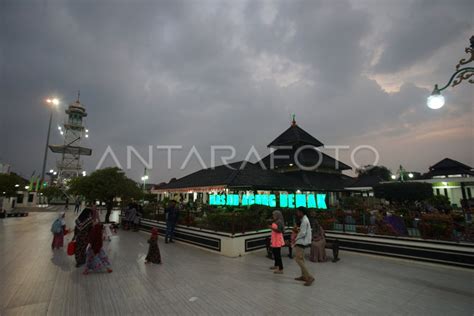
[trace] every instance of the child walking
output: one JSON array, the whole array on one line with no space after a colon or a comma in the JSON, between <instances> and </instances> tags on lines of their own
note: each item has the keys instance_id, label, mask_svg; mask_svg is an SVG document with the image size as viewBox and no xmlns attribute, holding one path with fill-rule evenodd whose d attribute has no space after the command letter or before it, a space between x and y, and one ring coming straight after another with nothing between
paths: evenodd
<instances>
[{"instance_id":1,"label":"child walking","mask_svg":"<svg viewBox=\"0 0 474 316\"><path fill-rule=\"evenodd\" d=\"M151 231L151 236L149 240L148 239L149 247L148 253L145 259L145 264L152 263L159 264L163 263L161 262L161 258L160 251L158 245L158 229L154 227Z\"/></svg>"},{"instance_id":2,"label":"child walking","mask_svg":"<svg viewBox=\"0 0 474 316\"><path fill-rule=\"evenodd\" d=\"M63 211L54 222L52 226L51 231L53 235L52 249L59 249L63 247L64 243L64 236L67 232L65 224L65 214Z\"/></svg>"}]
</instances>

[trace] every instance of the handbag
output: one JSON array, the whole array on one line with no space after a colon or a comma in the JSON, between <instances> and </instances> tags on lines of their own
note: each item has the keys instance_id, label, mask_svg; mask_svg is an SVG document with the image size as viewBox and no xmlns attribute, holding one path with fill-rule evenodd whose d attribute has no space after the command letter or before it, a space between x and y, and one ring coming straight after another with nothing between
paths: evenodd
<instances>
[{"instance_id":1,"label":"handbag","mask_svg":"<svg viewBox=\"0 0 474 316\"><path fill-rule=\"evenodd\" d=\"M70 256L74 255L76 246L76 242L73 240L74 241L70 241L68 244L67 250L67 254Z\"/></svg>"}]
</instances>

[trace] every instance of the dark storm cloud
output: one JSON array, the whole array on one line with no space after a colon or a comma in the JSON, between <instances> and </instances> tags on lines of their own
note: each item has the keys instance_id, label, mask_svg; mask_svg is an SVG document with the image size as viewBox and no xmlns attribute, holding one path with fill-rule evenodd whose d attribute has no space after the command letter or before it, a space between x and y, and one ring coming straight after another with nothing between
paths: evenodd
<instances>
[{"instance_id":1,"label":"dark storm cloud","mask_svg":"<svg viewBox=\"0 0 474 316\"><path fill-rule=\"evenodd\" d=\"M182 144L187 150L195 144L202 152L203 159L209 161L209 145L233 145L237 147L237 158L243 159L253 144L264 155L268 143L288 126L291 113L296 113L299 124L326 144L351 144L356 140L371 143L374 131L387 138L414 133L417 126L442 119L447 122L460 115L472 115L472 95L465 88L446 93L452 103L444 112L429 112L424 104L428 90L399 76L402 83L399 91L388 93L380 83L366 74L390 73L397 77L397 72L436 55L438 47L455 43L462 48L466 39L456 37L453 31L456 27L462 30L473 23L467 14L470 3L454 1L451 6L438 1L432 5L417 0L412 5L400 4L399 10L407 19L394 18L382 32L375 12L347 1L170 1L113 1L30 2L4 1L0 6L2 27L0 32L1 142L0 160L8 162L26 175L41 167L48 112L41 100L47 95L58 94L64 102L74 101L76 89L81 89L81 99L90 114L86 120L91 136L87 144L94 149L94 157L84 159L87 169L93 170L108 145L112 147L125 167L125 146L134 145L146 158L148 145ZM163 181L201 167L195 162L186 170L177 170L188 151L176 153L172 171L163 167L165 154L155 151L152 181ZM376 47L366 47L362 43L376 33L377 46L383 49L376 67L369 66ZM138 179L144 167L135 161L128 174ZM445 70L433 69L431 83L446 75ZM437 14L449 22L433 26ZM412 37L429 34L425 43ZM64 116L58 112L54 124L60 123ZM53 143L62 141L53 129ZM53 167L56 158L50 154L49 167ZM437 41L432 30L444 36ZM444 59L438 63L454 63ZM464 161L473 159L463 155Z\"/></svg>"},{"instance_id":2,"label":"dark storm cloud","mask_svg":"<svg viewBox=\"0 0 474 316\"><path fill-rule=\"evenodd\" d=\"M402 70L413 65L421 60L431 57L439 49L454 42L467 31L473 31L474 7L473 1L467 0L454 0L450 1L440 0L424 0L422 1L415 1L408 9L405 16L398 19L396 27L394 27L385 35L387 39L384 50L379 62L376 66L376 70L382 72L394 72Z\"/></svg>"}]
</instances>

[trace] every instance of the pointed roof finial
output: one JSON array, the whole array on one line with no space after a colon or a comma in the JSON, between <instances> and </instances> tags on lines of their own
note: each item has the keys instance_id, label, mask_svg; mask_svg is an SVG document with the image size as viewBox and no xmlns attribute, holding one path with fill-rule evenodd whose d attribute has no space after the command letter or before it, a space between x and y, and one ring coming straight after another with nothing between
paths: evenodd
<instances>
[{"instance_id":1,"label":"pointed roof finial","mask_svg":"<svg viewBox=\"0 0 474 316\"><path fill-rule=\"evenodd\" d=\"M292 126L296 126L295 114L292 114Z\"/></svg>"},{"instance_id":2,"label":"pointed roof finial","mask_svg":"<svg viewBox=\"0 0 474 316\"><path fill-rule=\"evenodd\" d=\"M80 103L80 90L78 90L77 99L77 103Z\"/></svg>"}]
</instances>

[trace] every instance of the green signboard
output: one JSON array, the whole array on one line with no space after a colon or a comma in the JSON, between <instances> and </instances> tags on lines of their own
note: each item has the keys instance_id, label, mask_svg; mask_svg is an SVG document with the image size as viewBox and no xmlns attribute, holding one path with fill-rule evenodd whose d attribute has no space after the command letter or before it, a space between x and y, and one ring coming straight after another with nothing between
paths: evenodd
<instances>
[{"instance_id":1,"label":"green signboard","mask_svg":"<svg viewBox=\"0 0 474 316\"><path fill-rule=\"evenodd\" d=\"M214 194L209 196L209 204L217 206L247 206L256 204L257 205L265 205L271 207L277 207L277 199L275 194L245 194L241 196L237 194ZM283 208L293 208L302 207L323 209L327 209L326 200L326 194L279 194L278 207Z\"/></svg>"}]
</instances>

